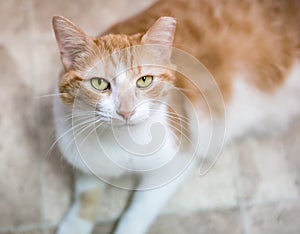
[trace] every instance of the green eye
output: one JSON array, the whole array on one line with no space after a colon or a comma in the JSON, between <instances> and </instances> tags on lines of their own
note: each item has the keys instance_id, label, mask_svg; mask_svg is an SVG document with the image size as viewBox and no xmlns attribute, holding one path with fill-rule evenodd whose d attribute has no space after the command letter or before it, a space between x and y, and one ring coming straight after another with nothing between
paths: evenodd
<instances>
[{"instance_id":1,"label":"green eye","mask_svg":"<svg viewBox=\"0 0 300 234\"><path fill-rule=\"evenodd\" d=\"M94 88L100 91L104 91L110 89L110 83L104 79L102 78L92 78L91 80L91 84L93 87Z\"/></svg>"},{"instance_id":2,"label":"green eye","mask_svg":"<svg viewBox=\"0 0 300 234\"><path fill-rule=\"evenodd\" d=\"M141 77L137 80L136 84L138 88L145 88L149 86L152 82L153 80L153 76L149 75L147 75L142 77Z\"/></svg>"}]
</instances>

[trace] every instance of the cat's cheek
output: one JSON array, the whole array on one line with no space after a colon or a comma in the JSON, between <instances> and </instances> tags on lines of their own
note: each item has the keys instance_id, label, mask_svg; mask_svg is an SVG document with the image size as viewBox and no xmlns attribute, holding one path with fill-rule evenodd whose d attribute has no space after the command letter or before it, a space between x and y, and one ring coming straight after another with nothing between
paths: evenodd
<instances>
[{"instance_id":1,"label":"cat's cheek","mask_svg":"<svg viewBox=\"0 0 300 234\"><path fill-rule=\"evenodd\" d=\"M74 105L73 104L74 102L74 98L71 96L67 94L62 94L61 99L62 103L68 106Z\"/></svg>"},{"instance_id":2,"label":"cat's cheek","mask_svg":"<svg viewBox=\"0 0 300 234\"><path fill-rule=\"evenodd\" d=\"M76 94L78 89L76 89L72 87L65 87L64 89L60 89L60 97L63 104L68 105L73 105L75 101Z\"/></svg>"},{"instance_id":3,"label":"cat's cheek","mask_svg":"<svg viewBox=\"0 0 300 234\"><path fill-rule=\"evenodd\" d=\"M98 109L104 112L108 112L108 113L112 114L113 112L116 108L115 103L112 97L110 96L107 96L100 98L98 101L97 105Z\"/></svg>"},{"instance_id":4,"label":"cat's cheek","mask_svg":"<svg viewBox=\"0 0 300 234\"><path fill-rule=\"evenodd\" d=\"M83 79L79 77L79 75L75 72L68 72L64 74L63 75L59 82L59 92L61 95L61 99L64 104L68 105L72 105L74 102L79 89L80 89Z\"/></svg>"},{"instance_id":5,"label":"cat's cheek","mask_svg":"<svg viewBox=\"0 0 300 234\"><path fill-rule=\"evenodd\" d=\"M146 120L150 117L150 112L151 112L149 103L145 103L142 105L138 105L136 108L135 114L132 117L132 119L134 123L138 123Z\"/></svg>"}]
</instances>

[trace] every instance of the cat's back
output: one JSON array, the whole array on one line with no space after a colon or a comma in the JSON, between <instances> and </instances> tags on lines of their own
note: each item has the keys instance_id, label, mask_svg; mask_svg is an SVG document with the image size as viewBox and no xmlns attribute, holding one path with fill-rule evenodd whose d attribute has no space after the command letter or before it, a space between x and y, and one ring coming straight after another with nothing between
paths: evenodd
<instances>
[{"instance_id":1,"label":"cat's back","mask_svg":"<svg viewBox=\"0 0 300 234\"><path fill-rule=\"evenodd\" d=\"M202 55L205 48L201 48L202 45L211 47L208 44L220 45L225 48L230 46L239 47L249 45L254 42L257 46L267 40L280 40L281 43L287 42L299 50L300 26L300 1L296 0L275 0L271 1L265 0L261 1L257 0L232 0L228 1L220 0L161 0L155 2L152 6L134 17L117 24L110 28L104 33L112 33L133 34L139 32L146 32L156 19L162 16L171 16L177 19L177 26L175 38L175 46L188 50L198 57Z\"/></svg>"},{"instance_id":2,"label":"cat's back","mask_svg":"<svg viewBox=\"0 0 300 234\"><path fill-rule=\"evenodd\" d=\"M194 56L208 68L213 75L219 85L225 100L230 98L233 79L235 71L243 71L251 76L250 80L258 89L272 91L283 84L296 59L300 59L300 0L276 0L272 1L246 0L233 0L229 1L211 0L163 0L156 2L153 6L136 16L112 27L105 33L118 33L131 34L139 32L145 32L154 21L161 16L174 16L177 20L177 26L174 46L188 52Z\"/></svg>"}]
</instances>

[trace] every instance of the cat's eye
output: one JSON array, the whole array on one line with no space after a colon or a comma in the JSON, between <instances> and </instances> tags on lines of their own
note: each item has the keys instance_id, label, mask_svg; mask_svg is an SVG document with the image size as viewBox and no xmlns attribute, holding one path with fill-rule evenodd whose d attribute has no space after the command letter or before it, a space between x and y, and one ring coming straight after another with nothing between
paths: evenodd
<instances>
[{"instance_id":1,"label":"cat's eye","mask_svg":"<svg viewBox=\"0 0 300 234\"><path fill-rule=\"evenodd\" d=\"M92 78L90 81L92 86L94 86L92 87L100 91L105 91L110 89L110 83L104 79L102 78Z\"/></svg>"},{"instance_id":2,"label":"cat's eye","mask_svg":"<svg viewBox=\"0 0 300 234\"><path fill-rule=\"evenodd\" d=\"M136 83L137 87L141 88L145 88L149 86L151 85L149 84L151 84L153 80L153 76L149 75L145 75L147 76L143 76L138 79Z\"/></svg>"}]
</instances>

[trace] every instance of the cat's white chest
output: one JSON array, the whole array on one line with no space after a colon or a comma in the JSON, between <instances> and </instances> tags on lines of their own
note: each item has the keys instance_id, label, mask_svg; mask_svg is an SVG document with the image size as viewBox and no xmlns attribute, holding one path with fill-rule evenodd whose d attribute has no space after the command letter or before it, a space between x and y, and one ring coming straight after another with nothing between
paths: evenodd
<instances>
[{"instance_id":1,"label":"cat's white chest","mask_svg":"<svg viewBox=\"0 0 300 234\"><path fill-rule=\"evenodd\" d=\"M164 127L164 123L160 122L161 123L149 123L137 126L111 129L108 129L98 132L97 136L92 134L87 144L83 146L80 150L85 151L84 154L91 158L89 164L93 165L98 164L102 168L100 173L110 174L113 171L119 171L130 172L154 170L169 162L176 155L176 147L174 144L174 140L170 133L169 129ZM89 153L91 147L93 152Z\"/></svg>"},{"instance_id":2,"label":"cat's white chest","mask_svg":"<svg viewBox=\"0 0 300 234\"><path fill-rule=\"evenodd\" d=\"M74 136L74 130L63 136L59 141L60 147L66 159L74 166L86 172L95 174L101 176L116 177L126 173L156 170L169 162L175 157L178 152L178 146L175 145L175 141L171 131L168 126L166 117L163 114L159 113L146 122L138 125L118 127L111 127L107 126L97 131L87 131ZM58 137L68 130L71 126L64 123L59 123L56 127ZM54 112L56 116L63 115L63 106L57 102Z\"/></svg>"}]
</instances>

